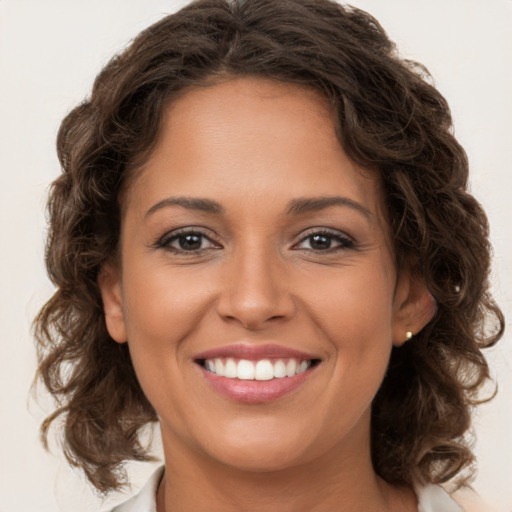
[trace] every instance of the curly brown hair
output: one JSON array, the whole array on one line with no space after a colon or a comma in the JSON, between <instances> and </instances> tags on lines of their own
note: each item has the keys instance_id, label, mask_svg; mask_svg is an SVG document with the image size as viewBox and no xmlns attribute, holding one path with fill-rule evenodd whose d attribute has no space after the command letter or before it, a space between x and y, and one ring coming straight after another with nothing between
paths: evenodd
<instances>
[{"instance_id":1,"label":"curly brown hair","mask_svg":"<svg viewBox=\"0 0 512 512\"><path fill-rule=\"evenodd\" d=\"M427 71L417 63L402 59L378 22L365 12L327 0L199 0L144 30L121 55L115 56L96 78L90 98L70 112L61 125L57 145L63 172L52 184L48 203L49 221L46 266L57 291L34 320L39 362L38 375L57 402L57 409L42 423L42 437L46 443L49 427L56 418L63 420L63 448L69 463L82 469L99 492L113 491L124 482L123 462L150 458L140 439L141 429L158 418L136 379L126 344L114 343L107 331L98 283L99 269L117 253L120 229L120 193L155 145L164 106L193 86L205 84L217 77L254 75L311 87L328 99L335 114L340 145L356 163L382 175L397 267L412 261L438 304L435 318L409 343L393 349L389 369L372 407L372 454L375 471L389 483L444 482L472 464L474 458L467 441L471 410L479 399L478 391L490 376L481 349L495 343L503 333L504 317L489 293L488 279L490 256L487 219L481 207L467 191L468 164L465 152L453 136L451 115L446 100L432 85Z\"/></svg>"}]
</instances>

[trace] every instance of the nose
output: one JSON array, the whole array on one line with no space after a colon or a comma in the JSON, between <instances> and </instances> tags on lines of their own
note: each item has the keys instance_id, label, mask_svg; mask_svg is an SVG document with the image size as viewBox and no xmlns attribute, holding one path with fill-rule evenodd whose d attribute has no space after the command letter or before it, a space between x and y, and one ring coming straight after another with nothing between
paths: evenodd
<instances>
[{"instance_id":1,"label":"nose","mask_svg":"<svg viewBox=\"0 0 512 512\"><path fill-rule=\"evenodd\" d=\"M217 301L217 312L224 320L236 323L249 330L261 330L278 322L282 322L291 319L295 312L295 304L290 289L284 264L279 257L270 249L259 248L251 248L237 251L236 255L226 263L226 271L223 275L222 291Z\"/></svg>"}]
</instances>

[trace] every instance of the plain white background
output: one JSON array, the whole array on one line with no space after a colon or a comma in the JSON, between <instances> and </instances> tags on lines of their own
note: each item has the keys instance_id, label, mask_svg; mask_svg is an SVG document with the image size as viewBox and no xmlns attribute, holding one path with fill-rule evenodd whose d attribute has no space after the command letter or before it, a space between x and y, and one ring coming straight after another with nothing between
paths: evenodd
<instances>
[{"instance_id":1,"label":"plain white background","mask_svg":"<svg viewBox=\"0 0 512 512\"><path fill-rule=\"evenodd\" d=\"M43 394L39 403L29 402L29 390L35 367L35 355L29 327L34 314L52 292L43 267L44 207L48 185L60 172L53 145L61 118L88 94L94 77L108 59L142 29L187 2L168 0L89 0L85 2L58 0L0 0L0 206L1 218L0 315L0 512L24 512L91 511L103 508L80 476L68 468L56 446L51 455L43 451L38 440L38 425L51 406ZM512 84L512 0L355 0L351 3L374 14L397 43L402 54L426 64L434 76L436 84L452 106L457 136L469 154L472 172L472 190L489 214L495 251L492 288L507 317L512 318L512 238L509 231L512 218L512 158L511 154ZM512 512L512 339L508 331L501 343L487 354L500 390L495 402L482 406L474 418L480 471L474 488L502 512ZM154 466L133 466L134 489L143 482ZM124 498L116 495L102 506Z\"/></svg>"}]
</instances>

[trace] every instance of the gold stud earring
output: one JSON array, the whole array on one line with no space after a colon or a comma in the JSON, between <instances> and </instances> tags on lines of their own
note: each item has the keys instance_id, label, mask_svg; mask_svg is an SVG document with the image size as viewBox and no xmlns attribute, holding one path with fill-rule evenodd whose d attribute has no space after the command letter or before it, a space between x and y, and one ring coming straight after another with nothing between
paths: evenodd
<instances>
[{"instance_id":1,"label":"gold stud earring","mask_svg":"<svg viewBox=\"0 0 512 512\"><path fill-rule=\"evenodd\" d=\"M406 340L410 340L413 336L413 333L411 331L407 331L406 334Z\"/></svg>"}]
</instances>

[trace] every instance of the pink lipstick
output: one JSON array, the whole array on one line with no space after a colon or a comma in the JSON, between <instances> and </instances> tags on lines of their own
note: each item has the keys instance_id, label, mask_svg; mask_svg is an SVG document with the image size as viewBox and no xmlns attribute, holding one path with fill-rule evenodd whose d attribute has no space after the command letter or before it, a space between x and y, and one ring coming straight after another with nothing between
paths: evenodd
<instances>
[{"instance_id":1,"label":"pink lipstick","mask_svg":"<svg viewBox=\"0 0 512 512\"><path fill-rule=\"evenodd\" d=\"M241 343L209 350L198 354L195 361L201 369L203 375L209 383L216 391L233 400L245 403L263 403L277 399L299 388L309 377L320 361L318 357L312 354L276 345L253 345Z\"/></svg>"}]
</instances>

